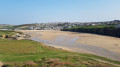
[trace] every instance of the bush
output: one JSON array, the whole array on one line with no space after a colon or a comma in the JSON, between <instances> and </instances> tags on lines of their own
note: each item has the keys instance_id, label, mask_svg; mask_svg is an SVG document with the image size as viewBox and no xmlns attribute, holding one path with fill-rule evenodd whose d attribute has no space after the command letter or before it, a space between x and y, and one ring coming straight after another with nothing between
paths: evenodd
<instances>
[{"instance_id":1,"label":"bush","mask_svg":"<svg viewBox=\"0 0 120 67\"><path fill-rule=\"evenodd\" d=\"M111 25L108 26L108 25L104 26L83 26L70 28L62 29L64 31L69 31L78 32L91 33L98 34L111 36L120 37L120 28L116 28L115 26Z\"/></svg>"}]
</instances>

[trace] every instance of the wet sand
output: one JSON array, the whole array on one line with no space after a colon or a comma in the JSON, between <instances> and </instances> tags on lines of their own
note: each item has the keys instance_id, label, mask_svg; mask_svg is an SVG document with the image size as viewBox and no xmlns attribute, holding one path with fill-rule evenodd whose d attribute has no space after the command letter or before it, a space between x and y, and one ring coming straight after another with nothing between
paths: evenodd
<instances>
[{"instance_id":1,"label":"wet sand","mask_svg":"<svg viewBox=\"0 0 120 67\"><path fill-rule=\"evenodd\" d=\"M23 30L25 31L21 31L23 32L31 35L32 37L31 39L35 41L42 42L48 45L51 45L55 47L60 48L71 51L83 53L93 54L109 58L115 60L120 61L120 38L111 37L107 36L98 35L85 33L67 32L63 31L45 30Z\"/></svg>"}]
</instances>

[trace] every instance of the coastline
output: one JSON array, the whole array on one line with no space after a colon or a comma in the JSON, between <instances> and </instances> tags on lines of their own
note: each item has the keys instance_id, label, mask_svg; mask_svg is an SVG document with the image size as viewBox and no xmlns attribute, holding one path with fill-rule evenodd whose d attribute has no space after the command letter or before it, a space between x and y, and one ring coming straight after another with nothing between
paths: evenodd
<instances>
[{"instance_id":1,"label":"coastline","mask_svg":"<svg viewBox=\"0 0 120 67\"><path fill-rule=\"evenodd\" d=\"M37 30L31 31L27 30L29 31L24 31L22 32L30 34L33 39L32 40L45 43L46 45L55 47L56 48L70 51L82 53L92 54L105 57L110 58L114 60L120 61L119 53L116 53L120 50L119 49L115 49L115 50L109 48L113 47L115 46L111 44L112 45L108 44L110 46L107 46L107 43L100 42L100 41L104 41L104 39L110 41L114 44L114 42L112 41L116 41L115 42L119 40L118 38L104 36L91 34L85 33L68 32L60 31L48 30L50 31L44 30L40 30L42 31ZM98 41L91 41L93 40L97 39L96 38L96 36ZM103 44L104 45L99 45L99 43ZM78 38L76 40L76 37L80 37ZM118 50L115 52L113 51ZM115 47L115 48L119 48L117 47Z\"/></svg>"}]
</instances>

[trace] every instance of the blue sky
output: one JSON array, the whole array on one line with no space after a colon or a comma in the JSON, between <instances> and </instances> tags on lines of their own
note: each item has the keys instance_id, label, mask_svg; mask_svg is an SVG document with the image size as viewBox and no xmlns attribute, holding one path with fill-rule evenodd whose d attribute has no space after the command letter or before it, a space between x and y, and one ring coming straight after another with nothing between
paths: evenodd
<instances>
[{"instance_id":1,"label":"blue sky","mask_svg":"<svg viewBox=\"0 0 120 67\"><path fill-rule=\"evenodd\" d=\"M51 22L84 22L99 21L116 20L114 19L120 20L120 0L0 0L0 24L19 24L34 23Z\"/></svg>"}]
</instances>

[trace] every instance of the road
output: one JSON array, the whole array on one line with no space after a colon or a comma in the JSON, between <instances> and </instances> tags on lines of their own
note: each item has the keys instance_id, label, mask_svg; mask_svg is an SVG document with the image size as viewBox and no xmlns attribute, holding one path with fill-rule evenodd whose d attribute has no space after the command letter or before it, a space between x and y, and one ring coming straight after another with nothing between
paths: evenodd
<instances>
[{"instance_id":1,"label":"road","mask_svg":"<svg viewBox=\"0 0 120 67\"><path fill-rule=\"evenodd\" d=\"M118 38L111 37L98 35L93 34L83 33L68 32L60 31L46 30L36 31L38 30L32 31L29 30L25 31L21 31L23 32L31 35L31 38L29 39L36 41L41 42L45 44L59 47L68 50L81 53L95 54L96 55L105 57L115 60L120 61L120 44L119 46L120 42L120 39Z\"/></svg>"}]
</instances>

